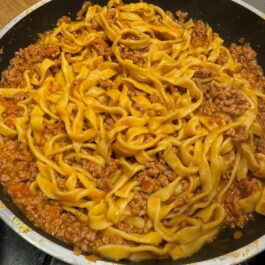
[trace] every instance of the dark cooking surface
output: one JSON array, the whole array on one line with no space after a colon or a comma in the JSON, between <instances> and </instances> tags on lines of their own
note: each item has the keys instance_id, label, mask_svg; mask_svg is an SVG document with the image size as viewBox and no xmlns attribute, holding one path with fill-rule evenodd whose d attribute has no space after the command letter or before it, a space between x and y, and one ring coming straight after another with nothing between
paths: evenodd
<instances>
[{"instance_id":1,"label":"dark cooking surface","mask_svg":"<svg viewBox=\"0 0 265 265\"><path fill-rule=\"evenodd\" d=\"M160 3L162 7L169 9L176 6L176 1L184 11L189 11L192 17L206 21L229 43L234 41L238 41L241 36L251 40L252 46L258 51L259 57L259 62L265 70L265 22L249 12L230 2L230 0L191 0L149 0L149 2ZM18 236L0 221L0 265L67 265L64 263L54 259L32 246ZM37 32L46 30L51 28L51 21L56 21L55 16L47 11L44 7L24 20L14 31L0 41L0 47L8 45L8 49L3 51L5 51L0 67L0 72L5 68L14 51L20 47L27 45L36 38ZM232 240L232 232L222 233L219 238L213 245L202 251L197 261L205 259L204 257L210 258L219 254L223 254L241 247L265 233L264 218L260 217L255 223L251 223L246 227L245 236L239 241ZM70 10L70 5L74 5L77 11L84 0L57 0L52 3L54 10L58 10L58 17L62 14L67 14L66 10ZM262 264L265 257L265 252L250 261L242 264ZM23 217L17 211L11 203L4 199L10 209L25 221ZM263 5L265 11L265 0L257 0ZM32 21L38 21L38 27L32 25ZM247 0L252 4L256 0ZM0 197L4 196L0 188ZM24 34L19 34L23 28ZM99 0L92 2L104 2ZM44 19L39 20L40 16ZM205 10L202 14L201 10ZM172 262L167 264L174 264ZM32 30L33 27L36 31Z\"/></svg>"}]
</instances>

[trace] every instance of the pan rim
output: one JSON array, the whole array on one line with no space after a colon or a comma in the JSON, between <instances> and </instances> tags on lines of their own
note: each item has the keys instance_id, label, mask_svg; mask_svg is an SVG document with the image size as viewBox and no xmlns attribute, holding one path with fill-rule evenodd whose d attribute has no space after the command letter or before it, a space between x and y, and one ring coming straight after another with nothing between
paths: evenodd
<instances>
[{"instance_id":1,"label":"pan rim","mask_svg":"<svg viewBox=\"0 0 265 265\"><path fill-rule=\"evenodd\" d=\"M118 263L107 261L99 260L95 262L90 261L82 255L77 255L72 251L52 241L35 231L30 229L26 232L22 232L28 227L6 207L4 203L0 200L0 219L4 221L12 230L25 240L42 251L56 258L73 265L82 265L86 264L91 265L119 265ZM221 256L202 261L191 263L189 265L227 265L237 264L247 260L265 250L265 234L256 240L236 250ZM8 32L11 29L25 17L39 8L54 0L41 0L18 15L0 30L0 39L2 39ZM265 13L253 6L241 0L229 0L247 9L263 19L265 19ZM182 265L188 265L186 263Z\"/></svg>"},{"instance_id":2,"label":"pan rim","mask_svg":"<svg viewBox=\"0 0 265 265\"><path fill-rule=\"evenodd\" d=\"M30 7L19 14L9 22L1 29L0 30L0 39L2 39L7 32L25 17L31 13L32 12L44 5L54 0L40 0L40 1L31 6ZM246 2L245 2L242 0L229 0L237 4L242 6L263 19L265 19L265 12L262 11Z\"/></svg>"}]
</instances>

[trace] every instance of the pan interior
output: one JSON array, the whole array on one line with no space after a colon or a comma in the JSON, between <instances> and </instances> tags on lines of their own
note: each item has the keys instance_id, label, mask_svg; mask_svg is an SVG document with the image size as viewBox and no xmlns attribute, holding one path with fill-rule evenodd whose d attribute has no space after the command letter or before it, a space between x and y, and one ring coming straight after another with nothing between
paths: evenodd
<instances>
[{"instance_id":1,"label":"pan interior","mask_svg":"<svg viewBox=\"0 0 265 265\"><path fill-rule=\"evenodd\" d=\"M265 21L250 11L229 0L195 0L191 1L181 0L176 1L168 0L145 0L161 7L165 10L170 10L173 14L177 10L187 11L192 19L201 19L206 22L225 40L225 44L228 45L233 42L238 43L241 38L248 42L257 51L259 64L265 69L265 37ZM84 0L62 0L58 1L52 1L29 14L4 35L0 42L0 46L4 52L0 59L0 73L8 66L10 60L16 51L36 41L39 33L44 32L55 26L57 20L62 16L67 15L74 18L76 13L82 6ZM240 240L233 240L233 230L224 230L213 243L205 247L194 256L178 261L163 261L163 264L168 265L198 262L223 255L235 250L248 244L265 234L265 217L257 216L255 220L248 223L242 231L244 235ZM47 238L64 247L69 247L39 229L35 228L16 207L11 200L0 187L0 198L13 213L28 225ZM107 2L103 0L93 0L93 3L104 5ZM140 262L139 265L146 264L153 264L153 262ZM139 2L137 1L127 1L126 2Z\"/></svg>"}]
</instances>

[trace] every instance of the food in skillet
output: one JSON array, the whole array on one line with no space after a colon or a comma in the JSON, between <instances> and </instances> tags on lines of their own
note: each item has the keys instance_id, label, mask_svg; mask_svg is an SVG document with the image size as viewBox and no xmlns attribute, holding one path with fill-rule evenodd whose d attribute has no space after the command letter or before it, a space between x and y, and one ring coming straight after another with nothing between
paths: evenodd
<instances>
[{"instance_id":1,"label":"food in skillet","mask_svg":"<svg viewBox=\"0 0 265 265\"><path fill-rule=\"evenodd\" d=\"M86 253L93 253L112 260L129 259L134 261L169 257L175 260L192 255L207 243L213 241L223 227L242 227L253 218L253 213L265 214L265 194L264 190L265 166L265 140L264 136L265 120L265 78L255 60L256 53L249 47L233 45L229 48L223 46L223 40L208 26L201 21L185 20L186 14L177 11L178 19L158 7L147 3L125 4L119 1L111 0L103 7L86 3L75 21L63 17L54 29L42 35L39 42L19 51L2 76L0 95L0 181L18 207L34 225Z\"/></svg>"}]
</instances>

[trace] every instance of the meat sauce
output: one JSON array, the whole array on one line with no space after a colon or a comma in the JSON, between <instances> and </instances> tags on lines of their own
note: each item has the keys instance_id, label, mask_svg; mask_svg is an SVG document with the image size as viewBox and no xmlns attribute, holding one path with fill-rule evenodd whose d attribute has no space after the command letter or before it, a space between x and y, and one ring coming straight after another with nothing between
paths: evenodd
<instances>
[{"instance_id":1,"label":"meat sauce","mask_svg":"<svg viewBox=\"0 0 265 265\"><path fill-rule=\"evenodd\" d=\"M18 207L34 225L67 243L85 252L96 253L99 246L111 243L123 244L127 242L119 236L110 237L99 231L92 230L89 225L80 221L70 213L64 211L58 203L51 201L40 191L34 196L29 188L37 173L34 157L25 145L15 140L2 139L0 158L0 182ZM57 59L61 51L56 45L36 43L17 52L9 67L4 73L1 80L0 87L22 87L26 85L23 76L25 70L29 69L34 72L38 64L45 58ZM140 190L136 191L134 196L129 205L134 216L146 216L147 195L167 185L176 178L176 174L165 165L160 159L147 165L145 170L141 171L136 177L140 184ZM205 100L200 110L201 113L221 113L230 117L236 117L243 113L249 106L243 95L236 88L227 87L221 90L219 88L197 83L205 94ZM245 196L255 191L246 179L244 182L236 182L228 191L224 204L226 215L225 225L233 227L237 226L243 227L252 216L244 214L238 207L238 201ZM265 79L261 69L256 62L256 53L248 46L239 46L234 44L229 48L235 60L242 64L241 75L261 90L265 90ZM79 161L83 167L91 172L93 176L97 177L97 186L106 191L111 189L110 177L117 168L119 163L113 158L107 164L105 169L86 161ZM10 127L14 126L14 117L20 116L22 110L16 106L16 98L8 100L0 98L1 104L5 106L5 123ZM207 46L207 25L198 20L193 31L191 42L194 47ZM55 135L63 131L63 124L46 124L45 128L50 134ZM235 141L245 141L244 127L229 133ZM265 102L260 102L258 121L265 130L265 115L264 110ZM126 50L122 50L122 57L127 58L133 57L140 65L143 51L136 55ZM214 74L210 69L197 69L195 77L207 77ZM265 136L257 139L257 150L265 154ZM98 47L103 55L111 55L106 43L98 43ZM118 224L118 228L125 231L138 232L135 229L125 224ZM107 129L112 128L114 121L108 116L104 122ZM227 59L226 54L221 54L218 59L219 64L225 63ZM179 202L180 206L186 203L188 199L183 197ZM111 84L104 82L101 86L111 86ZM159 102L160 98L154 98L153 102ZM113 15L110 11L109 20L113 19ZM98 27L95 21L93 26ZM177 15L183 19L180 13ZM25 97L28 95L19 95Z\"/></svg>"},{"instance_id":2,"label":"meat sauce","mask_svg":"<svg viewBox=\"0 0 265 265\"><path fill-rule=\"evenodd\" d=\"M56 202L51 201L41 192L39 192L35 195L32 194L29 187L31 182L34 180L37 173L37 169L35 164L35 160L33 156L25 145L14 140L6 140L0 152L0 183L4 186L7 193L18 207L35 226L40 228L59 239L76 247L84 252L89 252L96 253L96 249L100 246L110 243L122 244L126 242L122 238L117 236L111 237L104 235L100 232L91 229L88 224L83 223L71 214L63 211L61 206ZM113 168L112 162L106 170L110 173Z\"/></svg>"}]
</instances>

